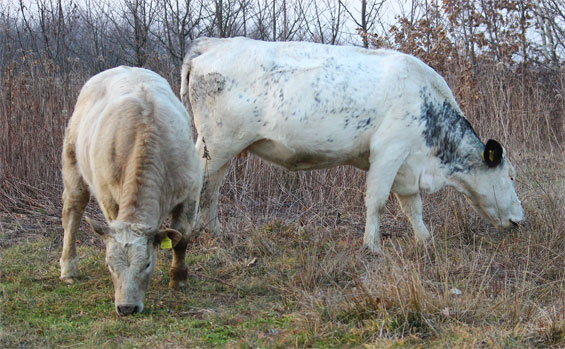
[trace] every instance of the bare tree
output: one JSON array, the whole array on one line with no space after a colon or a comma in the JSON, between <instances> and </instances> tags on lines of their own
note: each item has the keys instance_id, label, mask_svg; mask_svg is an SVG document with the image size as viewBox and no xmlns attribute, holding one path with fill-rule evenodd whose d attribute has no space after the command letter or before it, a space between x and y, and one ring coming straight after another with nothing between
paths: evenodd
<instances>
[{"instance_id":1,"label":"bare tree","mask_svg":"<svg viewBox=\"0 0 565 349\"><path fill-rule=\"evenodd\" d=\"M375 26L379 21L382 9L387 0L375 0L369 1L365 0L361 0L361 6L358 17L351 9L351 6L348 6L341 1L340 2L349 15L357 27L358 32L361 36L363 47L368 48L369 46L369 37ZM373 32L373 37L377 36Z\"/></svg>"},{"instance_id":2,"label":"bare tree","mask_svg":"<svg viewBox=\"0 0 565 349\"><path fill-rule=\"evenodd\" d=\"M163 35L156 35L156 37L177 64L181 63L186 51L186 42L200 36L199 26L204 21L205 9L202 1L188 0L163 0L163 7L160 13L161 24L160 33Z\"/></svg>"},{"instance_id":3,"label":"bare tree","mask_svg":"<svg viewBox=\"0 0 565 349\"><path fill-rule=\"evenodd\" d=\"M72 0L64 2L61 0L49 0L29 3L23 0L18 0L18 13L21 19L21 25L16 27L17 35L19 39L21 48L29 45L30 49L38 55L42 55L61 68L66 71L68 70L68 63L66 59L69 53L69 48L73 37L68 36L69 30L69 24L74 21L77 15L76 6Z\"/></svg>"},{"instance_id":4,"label":"bare tree","mask_svg":"<svg viewBox=\"0 0 565 349\"><path fill-rule=\"evenodd\" d=\"M252 19L253 27L251 31L251 36L256 39L265 40L276 40L276 25L277 15L276 11L275 0L257 0L254 4Z\"/></svg>"},{"instance_id":5,"label":"bare tree","mask_svg":"<svg viewBox=\"0 0 565 349\"><path fill-rule=\"evenodd\" d=\"M156 10L157 4L152 0L147 1L145 0L126 0L125 3L126 7L130 15L125 17L128 23L133 29L135 55L136 59L135 66L144 66L147 60L148 53L149 49L148 44L151 27L156 18Z\"/></svg>"},{"instance_id":6,"label":"bare tree","mask_svg":"<svg viewBox=\"0 0 565 349\"><path fill-rule=\"evenodd\" d=\"M303 39L304 23L304 17L301 11L304 8L303 3L309 0L284 0L282 5L283 19L283 28L279 35L280 40L286 41L289 40L293 40L298 37L299 39Z\"/></svg>"},{"instance_id":7,"label":"bare tree","mask_svg":"<svg viewBox=\"0 0 565 349\"><path fill-rule=\"evenodd\" d=\"M215 16L209 30L210 35L216 35L220 37L231 37L241 34L243 26L240 16L244 14L244 9L249 3L236 0L215 0Z\"/></svg>"},{"instance_id":8,"label":"bare tree","mask_svg":"<svg viewBox=\"0 0 565 349\"><path fill-rule=\"evenodd\" d=\"M547 63L554 67L559 67L559 60L558 49L560 49L562 53L565 53L565 4L562 2L554 0L535 0L535 13L537 21L538 30L542 40L542 44L541 51Z\"/></svg>"},{"instance_id":9,"label":"bare tree","mask_svg":"<svg viewBox=\"0 0 565 349\"><path fill-rule=\"evenodd\" d=\"M223 0L215 0L215 17L218 33L218 34L220 38L225 37L224 29L224 25L223 20L224 22L223 3L224 5Z\"/></svg>"},{"instance_id":10,"label":"bare tree","mask_svg":"<svg viewBox=\"0 0 565 349\"><path fill-rule=\"evenodd\" d=\"M325 0L318 2L313 2L311 11L306 7L301 8L302 14L304 18L305 29L309 35L309 39L316 42L331 44L335 44L339 43L339 38L343 31L344 19L346 12L341 0Z\"/></svg>"},{"instance_id":11,"label":"bare tree","mask_svg":"<svg viewBox=\"0 0 565 349\"><path fill-rule=\"evenodd\" d=\"M92 0L84 0L84 6L79 9L79 13L82 26L79 33L76 32L80 29L75 27L75 33L79 38L75 51L89 71L93 74L109 68L118 64L119 60L117 52L118 47L112 43L111 36L111 22L109 18L106 14L108 11L107 4Z\"/></svg>"},{"instance_id":12,"label":"bare tree","mask_svg":"<svg viewBox=\"0 0 565 349\"><path fill-rule=\"evenodd\" d=\"M45 58L60 71L68 71L72 65L81 65L93 73L120 64L155 67L166 62L171 69L179 64L185 54L187 42L203 35L225 37L241 35L264 40L306 40L332 44L356 42L358 37L363 47L388 45L420 56L433 66L438 67L449 60L458 62L459 67L469 64L476 72L480 60L502 61L512 65L530 61L558 68L565 54L565 4L558 0L465 0L319 0L97 0L13 0L1 3L2 18L0 40L15 46L10 48L5 43L0 46L2 57L30 54ZM383 22L385 6L391 9L392 3L396 4L398 11L396 23L389 25ZM351 29L357 29L360 36L353 34Z\"/></svg>"},{"instance_id":13,"label":"bare tree","mask_svg":"<svg viewBox=\"0 0 565 349\"><path fill-rule=\"evenodd\" d=\"M114 33L108 38L121 47L122 54L121 58L128 64L139 66L145 66L147 62L148 56L152 48L150 47L151 41L150 39L153 28L156 24L158 11L158 0L124 0L120 7L115 5L111 0L107 0L107 5L105 14L113 25Z\"/></svg>"},{"instance_id":14,"label":"bare tree","mask_svg":"<svg viewBox=\"0 0 565 349\"><path fill-rule=\"evenodd\" d=\"M248 22L247 24L248 18L249 9L251 6L251 0L239 0L240 2L240 6L242 9L242 24L243 36L247 36L247 32Z\"/></svg>"}]
</instances>

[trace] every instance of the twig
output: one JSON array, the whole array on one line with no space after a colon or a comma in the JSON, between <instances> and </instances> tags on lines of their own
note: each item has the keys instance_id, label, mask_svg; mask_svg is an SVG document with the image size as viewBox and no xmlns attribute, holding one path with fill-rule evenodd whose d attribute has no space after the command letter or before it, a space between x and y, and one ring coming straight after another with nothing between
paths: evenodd
<instances>
[{"instance_id":1,"label":"twig","mask_svg":"<svg viewBox=\"0 0 565 349\"><path fill-rule=\"evenodd\" d=\"M203 274L193 271L189 271L188 273L194 276L200 277L214 281L218 282L225 285L235 289L245 294L247 292L246 291L239 287L231 284L225 281L218 278L213 277L208 275Z\"/></svg>"}]
</instances>

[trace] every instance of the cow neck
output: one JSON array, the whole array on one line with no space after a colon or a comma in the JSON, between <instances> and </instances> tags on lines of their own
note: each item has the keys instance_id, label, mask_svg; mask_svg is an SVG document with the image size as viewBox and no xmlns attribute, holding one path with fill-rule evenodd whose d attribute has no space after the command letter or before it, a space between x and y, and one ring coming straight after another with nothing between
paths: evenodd
<instances>
[{"instance_id":1,"label":"cow neck","mask_svg":"<svg viewBox=\"0 0 565 349\"><path fill-rule=\"evenodd\" d=\"M151 197L142 193L135 202L131 202L120 207L118 215L116 219L125 222L145 224L155 229L159 228L159 223L161 219L161 206L157 197Z\"/></svg>"},{"instance_id":2,"label":"cow neck","mask_svg":"<svg viewBox=\"0 0 565 349\"><path fill-rule=\"evenodd\" d=\"M459 172L469 172L475 162L480 156L480 152L482 148L482 143L472 127L465 117L461 114L460 109L455 107L447 100L439 102L430 98L425 98L420 119L423 129L422 135L423 135L427 146L432 150L432 154L440 160L441 167L447 170L449 176Z\"/></svg>"}]
</instances>

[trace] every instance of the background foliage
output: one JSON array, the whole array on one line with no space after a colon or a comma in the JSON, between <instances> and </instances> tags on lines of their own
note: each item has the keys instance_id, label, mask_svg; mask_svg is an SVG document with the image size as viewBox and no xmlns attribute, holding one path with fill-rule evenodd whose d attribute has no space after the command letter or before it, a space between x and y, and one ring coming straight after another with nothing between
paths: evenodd
<instances>
[{"instance_id":1,"label":"background foliage","mask_svg":"<svg viewBox=\"0 0 565 349\"><path fill-rule=\"evenodd\" d=\"M563 145L565 106L565 5L559 0L428 0L318 1L296 0L100 0L13 0L0 2L0 345L171 346L186 345L313 346L374 345L519 346L563 346L565 313L565 187ZM253 157L233 160L222 193L220 206L225 235L219 237L203 234L189 249L190 291L180 294L166 289L168 255L164 255L148 297L147 312L127 320L113 318L111 283L103 265L101 242L83 230L79 250L83 278L74 287L59 283L57 260L61 244L60 209L60 155L63 133L81 87L90 76L120 64L142 66L159 72L178 92L180 63L190 41L203 35L222 37L241 35L263 40L303 40L339 45L394 48L417 56L443 74L471 123L483 140L493 138L502 141L518 171L517 190L526 210L526 224L510 234L498 233L475 213L452 189L424 197L424 217L436 240L427 248L417 245L394 200L388 205L383 220L385 256L379 259L359 252L364 221L364 173L349 167L307 172L290 173ZM90 203L87 214L99 216L95 203Z\"/></svg>"}]
</instances>

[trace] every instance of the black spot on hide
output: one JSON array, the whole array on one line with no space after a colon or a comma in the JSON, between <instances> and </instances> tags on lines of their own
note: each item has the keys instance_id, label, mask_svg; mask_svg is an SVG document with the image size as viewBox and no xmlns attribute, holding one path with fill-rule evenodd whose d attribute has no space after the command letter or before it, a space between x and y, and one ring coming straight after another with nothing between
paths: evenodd
<instances>
[{"instance_id":1,"label":"black spot on hide","mask_svg":"<svg viewBox=\"0 0 565 349\"><path fill-rule=\"evenodd\" d=\"M440 104L429 97L422 91L422 96L424 101L419 121L424 127L423 136L427 146L431 148L434 155L440 159L441 164L449 168L451 174L458 172L467 172L472 168L471 159L481 152L483 145L470 124L447 100Z\"/></svg>"}]
</instances>

